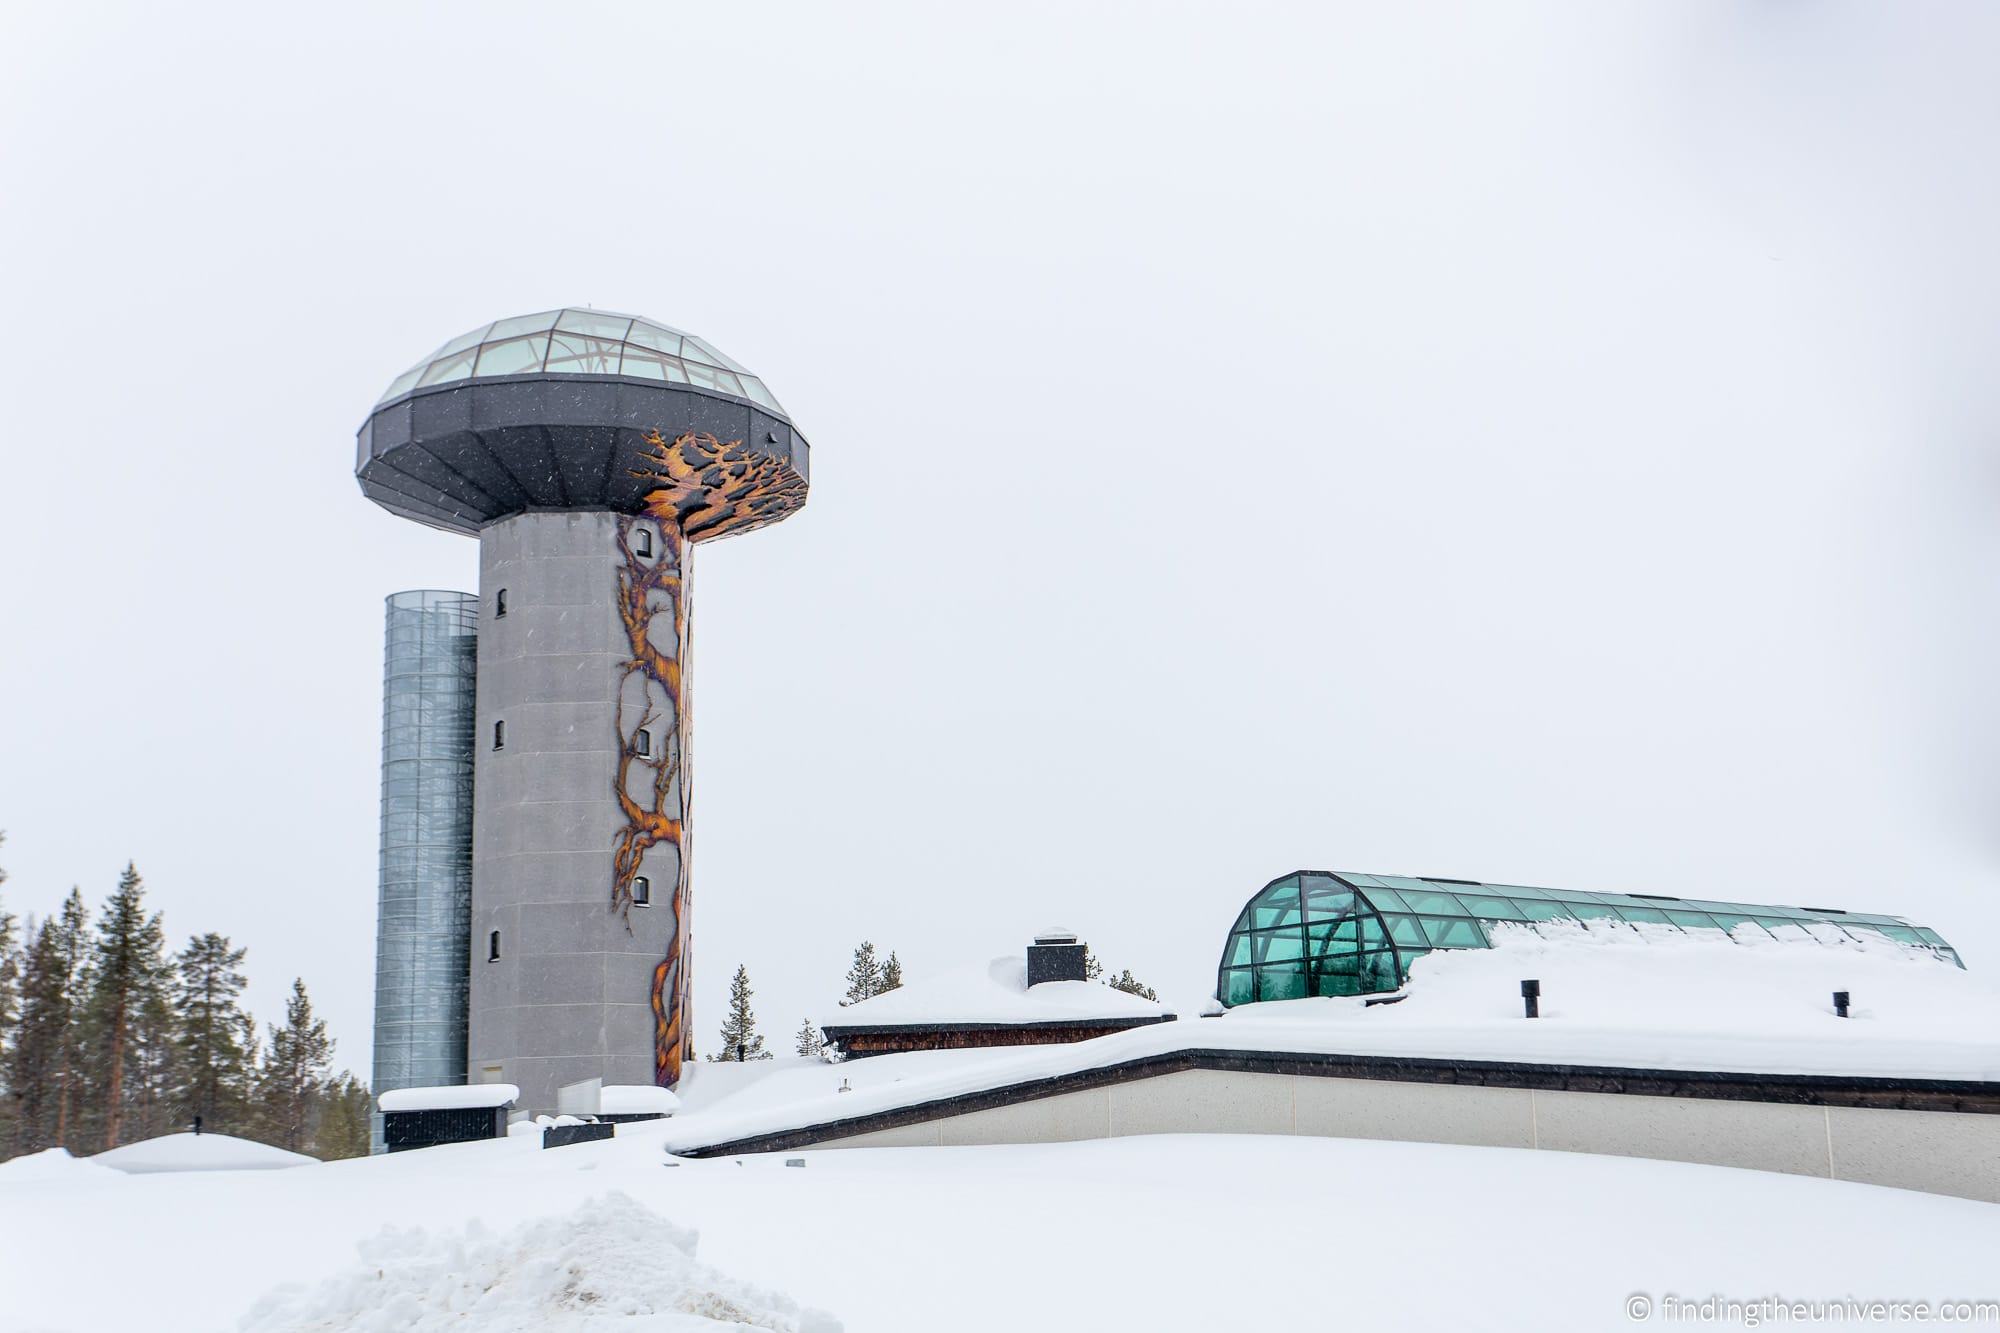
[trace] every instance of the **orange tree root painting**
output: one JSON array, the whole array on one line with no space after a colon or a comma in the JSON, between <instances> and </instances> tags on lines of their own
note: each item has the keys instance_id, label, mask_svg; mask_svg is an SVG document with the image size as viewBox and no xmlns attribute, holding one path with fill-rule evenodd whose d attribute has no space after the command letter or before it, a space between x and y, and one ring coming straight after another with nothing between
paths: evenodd
<instances>
[{"instance_id":1,"label":"orange tree root painting","mask_svg":"<svg viewBox=\"0 0 2000 1333\"><path fill-rule=\"evenodd\" d=\"M677 862L669 900L675 915L674 937L652 976L650 1000L655 1022L655 1080L664 1087L674 1085L689 1054L690 772L685 662L688 641L687 544L753 530L783 518L803 505L808 483L789 463L736 441L688 431L669 439L656 429L644 437L645 449L631 475L647 484L642 517L656 522L662 544L654 556L635 543L637 518L619 520L619 611L627 652L616 720L619 757L614 784L624 822L615 843L611 906L629 925L634 885L648 850L671 845ZM624 683L636 676L645 684L643 705L628 709ZM671 653L653 635L663 618L672 626ZM661 744L641 746L641 734L662 736Z\"/></svg>"}]
</instances>

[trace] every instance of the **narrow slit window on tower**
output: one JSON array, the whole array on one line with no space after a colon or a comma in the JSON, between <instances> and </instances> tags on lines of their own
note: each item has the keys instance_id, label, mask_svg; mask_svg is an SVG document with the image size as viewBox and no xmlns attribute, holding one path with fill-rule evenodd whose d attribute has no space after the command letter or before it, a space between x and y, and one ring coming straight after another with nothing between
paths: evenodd
<instances>
[{"instance_id":1,"label":"narrow slit window on tower","mask_svg":"<svg viewBox=\"0 0 2000 1333\"><path fill-rule=\"evenodd\" d=\"M634 743L634 752L639 757L651 757L651 731L642 728L636 732Z\"/></svg>"},{"instance_id":2,"label":"narrow slit window on tower","mask_svg":"<svg viewBox=\"0 0 2000 1333\"><path fill-rule=\"evenodd\" d=\"M489 943L488 962L497 961L501 956L501 931L495 930L489 934Z\"/></svg>"},{"instance_id":3,"label":"narrow slit window on tower","mask_svg":"<svg viewBox=\"0 0 2000 1333\"><path fill-rule=\"evenodd\" d=\"M637 555L643 557L651 557L653 553L652 539L650 530L641 526L635 530L634 550Z\"/></svg>"},{"instance_id":4,"label":"narrow slit window on tower","mask_svg":"<svg viewBox=\"0 0 2000 1333\"><path fill-rule=\"evenodd\" d=\"M508 607L508 598L507 589L502 588L497 591L495 601L495 618L502 618L507 615Z\"/></svg>"},{"instance_id":5,"label":"narrow slit window on tower","mask_svg":"<svg viewBox=\"0 0 2000 1333\"><path fill-rule=\"evenodd\" d=\"M505 720L495 720L493 727L493 749L497 751L505 748Z\"/></svg>"},{"instance_id":6,"label":"narrow slit window on tower","mask_svg":"<svg viewBox=\"0 0 2000 1333\"><path fill-rule=\"evenodd\" d=\"M641 907L651 907L650 878L643 876L636 876L633 881L631 891L633 905Z\"/></svg>"}]
</instances>

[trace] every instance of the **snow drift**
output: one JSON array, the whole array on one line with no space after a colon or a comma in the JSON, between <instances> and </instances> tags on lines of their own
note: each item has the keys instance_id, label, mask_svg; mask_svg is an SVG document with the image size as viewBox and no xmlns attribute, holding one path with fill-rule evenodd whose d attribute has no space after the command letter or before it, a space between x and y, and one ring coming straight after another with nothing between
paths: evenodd
<instances>
[{"instance_id":1,"label":"snow drift","mask_svg":"<svg viewBox=\"0 0 2000 1333\"><path fill-rule=\"evenodd\" d=\"M695 1261L698 1233L668 1222L621 1192L589 1200L567 1217L535 1220L497 1236L476 1221L456 1232L387 1229L360 1246L361 1263L313 1287L283 1286L258 1302L238 1325L242 1333L435 1333L476 1329L480 1333L565 1333L615 1321L635 1333L695 1333L699 1330L752 1328L782 1333L840 1333L840 1322L767 1288L729 1278Z\"/></svg>"}]
</instances>

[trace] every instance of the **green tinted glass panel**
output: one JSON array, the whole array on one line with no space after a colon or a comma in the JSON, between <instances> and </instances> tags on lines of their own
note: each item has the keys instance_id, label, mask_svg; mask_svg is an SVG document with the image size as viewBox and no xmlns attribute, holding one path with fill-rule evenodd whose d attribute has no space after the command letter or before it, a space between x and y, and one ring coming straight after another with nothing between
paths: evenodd
<instances>
[{"instance_id":1,"label":"green tinted glass panel","mask_svg":"<svg viewBox=\"0 0 2000 1333\"><path fill-rule=\"evenodd\" d=\"M1523 918L1529 921L1543 921L1568 918L1572 915L1562 904L1546 901L1524 900L1516 904Z\"/></svg>"},{"instance_id":2,"label":"green tinted glass panel","mask_svg":"<svg viewBox=\"0 0 2000 1333\"><path fill-rule=\"evenodd\" d=\"M1364 946L1383 947L1388 941L1388 936L1381 920L1373 916L1360 919L1360 938Z\"/></svg>"},{"instance_id":3,"label":"green tinted glass panel","mask_svg":"<svg viewBox=\"0 0 2000 1333\"><path fill-rule=\"evenodd\" d=\"M1395 955L1389 952L1378 952L1362 956L1361 976L1365 984L1364 994L1397 989L1401 983Z\"/></svg>"},{"instance_id":4,"label":"green tinted glass panel","mask_svg":"<svg viewBox=\"0 0 2000 1333\"><path fill-rule=\"evenodd\" d=\"M1405 891L1403 897L1410 909L1421 914L1445 916L1467 916L1465 908L1454 895L1440 892Z\"/></svg>"},{"instance_id":5,"label":"green tinted glass panel","mask_svg":"<svg viewBox=\"0 0 2000 1333\"><path fill-rule=\"evenodd\" d=\"M1267 932L1261 932L1253 936L1253 957L1258 962L1276 962L1299 959L1302 955L1303 943L1300 932L1295 929Z\"/></svg>"},{"instance_id":6,"label":"green tinted glass panel","mask_svg":"<svg viewBox=\"0 0 2000 1333\"><path fill-rule=\"evenodd\" d=\"M1878 928L1886 936L1892 939L1909 943L1921 942L1921 937L1910 927L1903 925L1896 925L1884 924Z\"/></svg>"},{"instance_id":7,"label":"green tinted glass panel","mask_svg":"<svg viewBox=\"0 0 2000 1333\"><path fill-rule=\"evenodd\" d=\"M1367 897L1380 910L1384 912L1409 910L1406 902L1400 893L1393 888L1380 887L1369 890Z\"/></svg>"},{"instance_id":8,"label":"green tinted glass panel","mask_svg":"<svg viewBox=\"0 0 2000 1333\"><path fill-rule=\"evenodd\" d=\"M1254 975L1249 968L1228 969L1224 974L1220 998L1225 1005L1252 1003L1254 999Z\"/></svg>"},{"instance_id":9,"label":"green tinted glass panel","mask_svg":"<svg viewBox=\"0 0 2000 1333\"><path fill-rule=\"evenodd\" d=\"M1234 967L1246 966L1251 960L1251 943L1249 937L1243 934L1237 934L1232 937L1227 958L1227 965Z\"/></svg>"},{"instance_id":10,"label":"green tinted glass panel","mask_svg":"<svg viewBox=\"0 0 2000 1333\"><path fill-rule=\"evenodd\" d=\"M1326 916L1343 915L1353 910L1354 900L1352 893L1344 890L1333 890L1310 888L1306 891L1306 910L1309 916Z\"/></svg>"},{"instance_id":11,"label":"green tinted glass panel","mask_svg":"<svg viewBox=\"0 0 2000 1333\"><path fill-rule=\"evenodd\" d=\"M1669 921L1666 914L1662 909L1636 906L1622 906L1615 909L1619 916L1626 921L1633 921L1665 924Z\"/></svg>"},{"instance_id":12,"label":"green tinted glass panel","mask_svg":"<svg viewBox=\"0 0 2000 1333\"><path fill-rule=\"evenodd\" d=\"M1396 913L1385 918L1392 939L1398 946L1420 948L1425 947L1428 942L1424 936L1415 917Z\"/></svg>"},{"instance_id":13,"label":"green tinted glass panel","mask_svg":"<svg viewBox=\"0 0 2000 1333\"><path fill-rule=\"evenodd\" d=\"M1697 929L1718 929L1717 923L1711 917L1704 913L1686 910L1670 909L1663 909L1670 923L1684 928Z\"/></svg>"},{"instance_id":14,"label":"green tinted glass panel","mask_svg":"<svg viewBox=\"0 0 2000 1333\"><path fill-rule=\"evenodd\" d=\"M1519 920L1525 919L1518 908L1508 899L1486 895L1460 894L1459 899L1474 916Z\"/></svg>"},{"instance_id":15,"label":"green tinted glass panel","mask_svg":"<svg viewBox=\"0 0 2000 1333\"><path fill-rule=\"evenodd\" d=\"M1304 967L1297 965L1283 967L1264 967L1256 970L1256 995L1261 1000L1278 1000L1304 998L1307 994Z\"/></svg>"},{"instance_id":16,"label":"green tinted glass panel","mask_svg":"<svg viewBox=\"0 0 2000 1333\"><path fill-rule=\"evenodd\" d=\"M1294 924L1299 920L1299 911L1297 901L1286 904L1278 903L1260 904L1252 910L1252 925L1257 929Z\"/></svg>"},{"instance_id":17,"label":"green tinted glass panel","mask_svg":"<svg viewBox=\"0 0 2000 1333\"><path fill-rule=\"evenodd\" d=\"M1488 942L1472 921L1461 919L1444 919L1432 917L1420 919L1430 944L1434 947L1453 947L1458 948L1485 947Z\"/></svg>"},{"instance_id":18,"label":"green tinted glass panel","mask_svg":"<svg viewBox=\"0 0 2000 1333\"><path fill-rule=\"evenodd\" d=\"M1535 887L1507 885L1490 885L1485 888L1511 899L1553 899L1561 896L1550 891Z\"/></svg>"}]
</instances>

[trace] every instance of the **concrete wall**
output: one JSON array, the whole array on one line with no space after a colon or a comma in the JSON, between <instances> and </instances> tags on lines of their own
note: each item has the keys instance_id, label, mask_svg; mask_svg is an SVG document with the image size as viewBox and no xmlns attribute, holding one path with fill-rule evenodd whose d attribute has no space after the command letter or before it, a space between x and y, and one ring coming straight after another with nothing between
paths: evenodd
<instances>
[{"instance_id":1,"label":"concrete wall","mask_svg":"<svg viewBox=\"0 0 2000 1333\"><path fill-rule=\"evenodd\" d=\"M613 795L619 747L617 708L628 655L618 612L620 556L616 514L598 511L526 513L490 525L481 535L468 1067L471 1081L517 1083L526 1112L554 1112L558 1086L595 1077L608 1084L648 1084L654 1080L654 1022L650 1004L652 975L675 933L673 894L679 870L673 847L658 849L663 867L643 866L654 884L654 907L612 911L613 851L623 820ZM501 958L488 962L489 935L501 932ZM506 725L505 748L492 748L496 721ZM507 590L507 615L495 617L497 593Z\"/></svg>"},{"instance_id":2,"label":"concrete wall","mask_svg":"<svg viewBox=\"0 0 2000 1333\"><path fill-rule=\"evenodd\" d=\"M1732 1166L1871 1183L2000 1202L2000 1115L1810 1106L1762 1102L1482 1087L1297 1075L1196 1070L1161 1075L827 1141L817 1147L888 1147L1050 1142L1144 1134L1205 1132L1308 1135L1570 1151Z\"/></svg>"}]
</instances>

